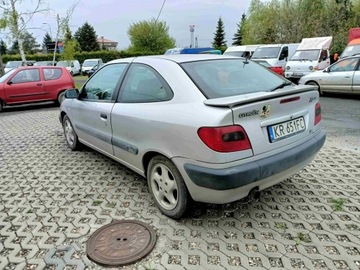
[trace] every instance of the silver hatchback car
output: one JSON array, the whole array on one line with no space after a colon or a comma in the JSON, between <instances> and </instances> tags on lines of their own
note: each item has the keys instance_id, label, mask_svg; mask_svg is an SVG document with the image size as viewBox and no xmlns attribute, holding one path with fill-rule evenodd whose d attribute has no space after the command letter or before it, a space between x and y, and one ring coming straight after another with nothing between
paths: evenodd
<instances>
[{"instance_id":1,"label":"silver hatchback car","mask_svg":"<svg viewBox=\"0 0 360 270\"><path fill-rule=\"evenodd\" d=\"M114 60L101 67L84 85L80 91L73 89L67 91L60 109L60 119L68 146L74 150L84 144L110 157L147 178L149 189L157 206L166 215L173 218L180 218L193 200L201 202L222 204L238 200L253 192L257 192L278 183L296 173L309 163L324 144L326 134L320 129L321 111L318 93L314 86L297 86L260 65L249 60L230 56L204 55L163 55Z\"/></svg>"}]
</instances>

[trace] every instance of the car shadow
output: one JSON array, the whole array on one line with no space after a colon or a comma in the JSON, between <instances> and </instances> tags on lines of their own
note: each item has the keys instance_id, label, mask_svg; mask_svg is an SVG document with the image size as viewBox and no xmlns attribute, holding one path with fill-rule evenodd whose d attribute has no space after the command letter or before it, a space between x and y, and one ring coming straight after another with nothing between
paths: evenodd
<instances>
[{"instance_id":1,"label":"car shadow","mask_svg":"<svg viewBox=\"0 0 360 270\"><path fill-rule=\"evenodd\" d=\"M52 108L59 108L59 107L56 103L52 102L43 102L39 103L35 103L19 105L4 106L3 109L4 110L0 113L22 112L34 110Z\"/></svg>"},{"instance_id":2,"label":"car shadow","mask_svg":"<svg viewBox=\"0 0 360 270\"><path fill-rule=\"evenodd\" d=\"M322 94L321 97L338 98L350 100L360 100L360 94L356 95L357 94L352 95L354 94L348 94L334 93L330 93L326 92Z\"/></svg>"}]
</instances>

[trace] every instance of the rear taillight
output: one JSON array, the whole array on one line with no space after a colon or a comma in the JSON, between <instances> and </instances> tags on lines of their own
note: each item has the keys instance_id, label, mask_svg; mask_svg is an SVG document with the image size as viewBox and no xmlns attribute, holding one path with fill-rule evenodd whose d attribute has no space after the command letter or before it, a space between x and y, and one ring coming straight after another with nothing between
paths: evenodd
<instances>
[{"instance_id":1,"label":"rear taillight","mask_svg":"<svg viewBox=\"0 0 360 270\"><path fill-rule=\"evenodd\" d=\"M321 106L319 102L317 104L316 102L315 109L315 116L314 125L317 125L321 120Z\"/></svg>"},{"instance_id":2,"label":"rear taillight","mask_svg":"<svg viewBox=\"0 0 360 270\"><path fill-rule=\"evenodd\" d=\"M203 142L211 149L218 152L232 152L246 150L251 149L251 145L247 135L245 131L241 126L237 125L232 126L218 127L203 127L198 130L198 135Z\"/></svg>"},{"instance_id":3,"label":"rear taillight","mask_svg":"<svg viewBox=\"0 0 360 270\"><path fill-rule=\"evenodd\" d=\"M276 73L280 75L283 75L283 68L280 66L276 67L270 67L271 70Z\"/></svg>"}]
</instances>

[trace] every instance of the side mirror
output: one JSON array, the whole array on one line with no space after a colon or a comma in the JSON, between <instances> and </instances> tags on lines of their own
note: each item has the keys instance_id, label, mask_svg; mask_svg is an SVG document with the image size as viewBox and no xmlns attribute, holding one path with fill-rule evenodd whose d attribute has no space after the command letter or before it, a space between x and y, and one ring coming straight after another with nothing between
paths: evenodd
<instances>
[{"instance_id":1,"label":"side mirror","mask_svg":"<svg viewBox=\"0 0 360 270\"><path fill-rule=\"evenodd\" d=\"M13 83L10 79L7 83L8 85L12 85Z\"/></svg>"},{"instance_id":2,"label":"side mirror","mask_svg":"<svg viewBox=\"0 0 360 270\"><path fill-rule=\"evenodd\" d=\"M329 68L325 68L323 71L324 73L328 73L330 71Z\"/></svg>"},{"instance_id":3,"label":"side mirror","mask_svg":"<svg viewBox=\"0 0 360 270\"><path fill-rule=\"evenodd\" d=\"M69 89L65 91L65 98L70 99L74 99L78 97L79 95L79 90L77 89Z\"/></svg>"},{"instance_id":4,"label":"side mirror","mask_svg":"<svg viewBox=\"0 0 360 270\"><path fill-rule=\"evenodd\" d=\"M280 54L279 60L283 60L287 57L286 56L285 54Z\"/></svg>"}]
</instances>

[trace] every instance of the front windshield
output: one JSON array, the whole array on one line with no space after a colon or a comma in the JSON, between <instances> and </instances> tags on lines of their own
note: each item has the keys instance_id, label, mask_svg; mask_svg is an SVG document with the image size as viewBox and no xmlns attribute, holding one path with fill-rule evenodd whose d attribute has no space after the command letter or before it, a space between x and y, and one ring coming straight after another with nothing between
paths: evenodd
<instances>
[{"instance_id":1,"label":"front windshield","mask_svg":"<svg viewBox=\"0 0 360 270\"><path fill-rule=\"evenodd\" d=\"M8 62L5 66L7 68L15 68L21 66L22 62L20 61L12 61Z\"/></svg>"},{"instance_id":2,"label":"front windshield","mask_svg":"<svg viewBox=\"0 0 360 270\"><path fill-rule=\"evenodd\" d=\"M83 66L84 67L90 67L95 66L98 62L95 60L91 61L84 61Z\"/></svg>"},{"instance_id":3,"label":"front windshield","mask_svg":"<svg viewBox=\"0 0 360 270\"><path fill-rule=\"evenodd\" d=\"M290 82L285 79L271 72L266 68L252 61L243 59L218 59L216 60L208 60L184 63L181 65L203 94L208 98L219 98L259 92L268 92L273 90L279 86Z\"/></svg>"},{"instance_id":4,"label":"front windshield","mask_svg":"<svg viewBox=\"0 0 360 270\"><path fill-rule=\"evenodd\" d=\"M224 55L236 56L241 57L245 57L249 56L249 52L247 51L227 51L229 52L224 52Z\"/></svg>"},{"instance_id":5,"label":"front windshield","mask_svg":"<svg viewBox=\"0 0 360 270\"><path fill-rule=\"evenodd\" d=\"M314 49L312 50L299 50L294 53L290 60L293 61L307 60L314 61L318 61L319 57L320 51L319 49Z\"/></svg>"},{"instance_id":6,"label":"front windshield","mask_svg":"<svg viewBox=\"0 0 360 270\"><path fill-rule=\"evenodd\" d=\"M56 63L56 66L64 67L68 67L71 66L71 61L60 61Z\"/></svg>"},{"instance_id":7,"label":"front windshield","mask_svg":"<svg viewBox=\"0 0 360 270\"><path fill-rule=\"evenodd\" d=\"M360 44L356 44L354 45L348 45L342 53L340 57L342 58L345 57L357 54L360 54Z\"/></svg>"},{"instance_id":8,"label":"front windshield","mask_svg":"<svg viewBox=\"0 0 360 270\"><path fill-rule=\"evenodd\" d=\"M13 69L11 70L6 73L1 77L0 78L0 83L2 83L8 79L15 71L16 73L16 69Z\"/></svg>"},{"instance_id":9,"label":"front windshield","mask_svg":"<svg viewBox=\"0 0 360 270\"><path fill-rule=\"evenodd\" d=\"M254 59L262 59L273 58L277 58L279 54L281 48L279 47L260 47L256 49L251 58Z\"/></svg>"}]
</instances>

